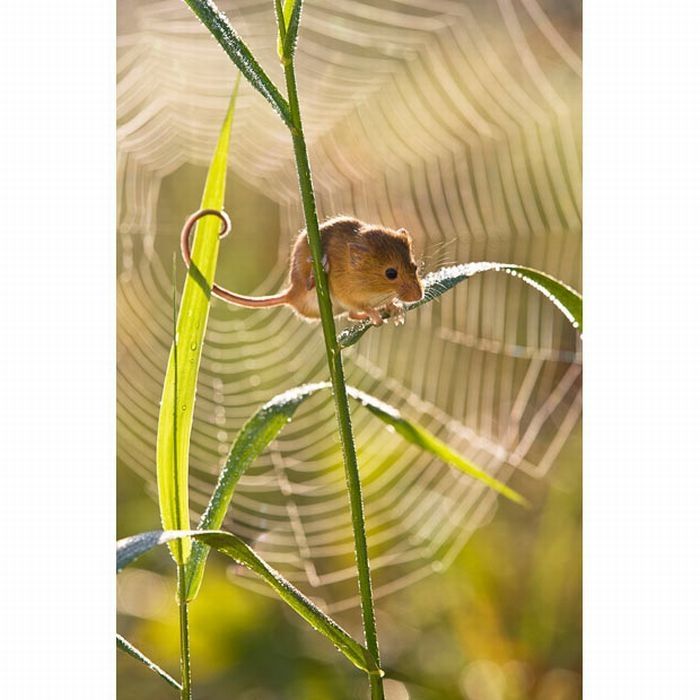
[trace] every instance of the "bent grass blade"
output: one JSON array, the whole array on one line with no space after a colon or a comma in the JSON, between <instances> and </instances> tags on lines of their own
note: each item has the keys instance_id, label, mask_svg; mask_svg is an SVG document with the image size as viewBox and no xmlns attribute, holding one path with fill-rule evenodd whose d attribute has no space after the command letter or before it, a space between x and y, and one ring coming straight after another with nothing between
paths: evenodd
<instances>
[{"instance_id":1,"label":"bent grass blade","mask_svg":"<svg viewBox=\"0 0 700 700\"><path fill-rule=\"evenodd\" d=\"M479 273L488 271L505 272L521 279L532 286L544 295L558 307L580 334L583 327L582 310L583 302L581 294L564 283L543 272L521 265L487 262L476 262L442 268L425 276L424 280L425 290L424 297L421 301L405 305L405 309L409 311L431 302L461 282ZM353 345L373 326L369 321L362 321L343 330L338 336L339 346L344 349Z\"/></svg>"},{"instance_id":2,"label":"bent grass blade","mask_svg":"<svg viewBox=\"0 0 700 700\"><path fill-rule=\"evenodd\" d=\"M420 426L403 418L395 408L353 387L348 387L348 395L358 401L372 413L388 425L394 428L396 432L408 442L432 454L448 464L456 467L517 504L528 507L528 501L520 494L464 458L453 450L445 443Z\"/></svg>"},{"instance_id":3,"label":"bent grass blade","mask_svg":"<svg viewBox=\"0 0 700 700\"><path fill-rule=\"evenodd\" d=\"M261 407L247 422L239 432L230 450L211 498L198 524L199 530L218 530L222 525L236 486L241 476L291 419L298 406L307 398L320 390L330 388L329 382L301 386L276 396ZM186 600L191 600L195 598L199 590L209 549L208 545L201 541L194 541L191 557L186 566Z\"/></svg>"},{"instance_id":4,"label":"bent grass blade","mask_svg":"<svg viewBox=\"0 0 700 700\"><path fill-rule=\"evenodd\" d=\"M372 675L383 675L368 651L356 641L341 627L254 552L247 544L231 533L220 531L155 531L142 533L117 541L117 571L121 571L139 557L156 546L183 538L191 538L202 542L216 549L253 572L273 588L280 598L309 624L333 643L356 667Z\"/></svg>"},{"instance_id":5,"label":"bent grass blade","mask_svg":"<svg viewBox=\"0 0 700 700\"><path fill-rule=\"evenodd\" d=\"M332 389L329 382L313 384L303 385L276 396L261 407L243 427L234 441L211 498L198 524L198 530L218 530L222 525L238 482L247 469L292 418L299 404L320 391ZM347 387L348 395L386 423L392 426L401 437L483 483L492 489L518 504L526 505L527 501L518 493L468 461L422 427L402 417L395 408L353 387ZM200 540L193 543L191 556L186 565L187 601L195 598L200 588L209 548L205 541Z\"/></svg>"}]
</instances>

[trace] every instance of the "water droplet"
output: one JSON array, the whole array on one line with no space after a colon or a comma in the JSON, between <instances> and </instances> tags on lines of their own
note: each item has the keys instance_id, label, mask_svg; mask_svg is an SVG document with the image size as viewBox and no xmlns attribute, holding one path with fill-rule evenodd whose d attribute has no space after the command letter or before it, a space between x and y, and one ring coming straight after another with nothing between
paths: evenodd
<instances>
[{"instance_id":1,"label":"water droplet","mask_svg":"<svg viewBox=\"0 0 700 700\"><path fill-rule=\"evenodd\" d=\"M191 351L196 351L197 347L197 343L196 342L192 342L190 346Z\"/></svg>"}]
</instances>

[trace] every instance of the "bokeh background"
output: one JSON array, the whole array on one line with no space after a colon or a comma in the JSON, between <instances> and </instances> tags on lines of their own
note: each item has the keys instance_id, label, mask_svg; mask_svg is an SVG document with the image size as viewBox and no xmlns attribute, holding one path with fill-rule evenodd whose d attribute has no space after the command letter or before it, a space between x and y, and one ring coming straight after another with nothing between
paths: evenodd
<instances>
[{"instance_id":1,"label":"bokeh background","mask_svg":"<svg viewBox=\"0 0 700 700\"><path fill-rule=\"evenodd\" d=\"M389 402L530 499L533 509L519 508L402 442L360 407L353 412L365 497L380 637L389 699L567 700L581 695L581 347L575 332L561 314L532 288L503 274L479 275L409 316L405 327L374 329L344 355L349 382ZM581 3L567 0L348 0L306 0L296 63L320 217L342 213L411 231L426 271L454 262L497 260L536 266L581 289ZM118 1L117 79L118 221L118 536L159 528L154 467L158 404L170 340L171 259L183 219L198 207L205 175L234 80L233 65L183 2ZM348 505L330 401L320 396L309 401L240 482L226 524L356 636L361 638ZM212 556L201 594L191 608L195 697L258 700L366 697L366 679L244 572ZM251 312L214 301L203 355L191 451L192 520L197 522L235 433L259 405L286 388L327 377L319 327L302 323L286 308ZM222 244L217 280L244 293L271 293L283 285L290 244L303 223L289 134L266 102L242 81L233 128L226 204L235 230ZM173 568L166 549L146 556L118 578L118 629L176 676L178 645ZM272 78L281 86L272 0L219 3ZM174 692L128 657L118 656L118 697L170 698Z\"/></svg>"}]
</instances>

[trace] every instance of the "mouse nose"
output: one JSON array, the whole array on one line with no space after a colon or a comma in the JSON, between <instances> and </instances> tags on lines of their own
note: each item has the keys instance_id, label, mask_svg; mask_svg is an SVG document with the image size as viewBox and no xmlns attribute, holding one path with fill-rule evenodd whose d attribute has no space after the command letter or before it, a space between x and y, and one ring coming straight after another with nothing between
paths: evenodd
<instances>
[{"instance_id":1,"label":"mouse nose","mask_svg":"<svg viewBox=\"0 0 700 700\"><path fill-rule=\"evenodd\" d=\"M402 301L409 302L415 302L420 301L423 297L423 287L421 283L419 283L410 285L403 289L400 298Z\"/></svg>"}]
</instances>

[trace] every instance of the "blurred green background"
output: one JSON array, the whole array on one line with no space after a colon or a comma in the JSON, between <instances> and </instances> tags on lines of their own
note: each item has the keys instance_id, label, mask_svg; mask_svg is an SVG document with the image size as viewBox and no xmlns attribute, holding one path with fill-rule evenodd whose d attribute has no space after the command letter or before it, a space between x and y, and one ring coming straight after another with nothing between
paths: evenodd
<instances>
[{"instance_id":1,"label":"blurred green background","mask_svg":"<svg viewBox=\"0 0 700 700\"><path fill-rule=\"evenodd\" d=\"M581 346L574 330L541 295L505 275L483 275L409 316L405 327L372 330L343 357L350 382L390 403L529 498L533 509L519 508L411 448L360 408L353 411L365 497L388 699L565 700L581 697ZM579 2L416 0L336 3L306 0L299 46L300 91L321 219L341 212L411 231L427 271L452 262L491 259L532 265L581 288L581 23ZM117 69L118 335L118 537L158 528L154 465L157 410L169 343L172 256L183 219L198 207L206 170L234 80L226 56L181 1L119 0ZM328 397L310 401L241 481L226 523L360 640L347 500ZM201 594L191 608L194 697L287 700L365 698L367 682L328 643L223 558L211 556ZM191 452L192 522L200 515L232 439L260 404L286 388L327 377L318 327L299 322L287 309L252 312L214 302L204 349ZM226 207L235 225L222 245L217 280L243 293L272 293L283 284L289 248L302 222L289 136L267 104L242 82L234 124ZM118 576L118 631L177 676L178 636L173 563L163 547ZM219 3L278 86L283 83L277 63L271 0ZM130 658L118 654L119 698L171 698L177 693Z\"/></svg>"},{"instance_id":2,"label":"blurred green background","mask_svg":"<svg viewBox=\"0 0 700 700\"><path fill-rule=\"evenodd\" d=\"M513 479L535 506L529 511L503 501L494 517L476 532L451 568L378 602L378 626L385 664L391 670L387 698L498 700L570 700L581 696L581 511L580 430L576 430L546 482L530 482L529 488ZM277 601L233 585L236 572L221 556L211 558L201 595L191 607L193 671L197 698L219 699L234 697L252 700L346 699L366 697L366 680L325 641ZM179 642L173 566L164 548L139 561L139 568L125 571L118 580L119 630L177 677ZM119 535L159 527L154 502L143 494L142 483L123 472L119 482ZM170 698L177 694L129 657L118 655L118 697ZM343 626L361 636L355 611L337 618Z\"/></svg>"}]
</instances>

